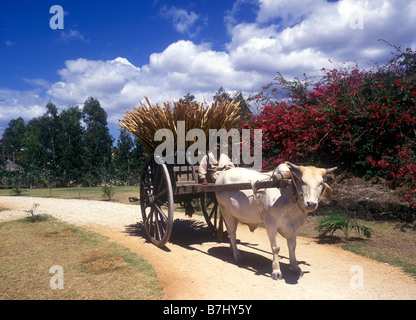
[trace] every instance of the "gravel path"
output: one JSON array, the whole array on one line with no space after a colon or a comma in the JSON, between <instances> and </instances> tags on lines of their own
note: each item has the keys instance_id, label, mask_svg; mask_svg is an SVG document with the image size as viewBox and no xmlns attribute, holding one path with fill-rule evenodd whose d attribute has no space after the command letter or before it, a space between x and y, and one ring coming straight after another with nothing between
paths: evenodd
<instances>
[{"instance_id":1,"label":"gravel path","mask_svg":"<svg viewBox=\"0 0 416 320\"><path fill-rule=\"evenodd\" d=\"M30 210L35 202L41 205L35 211L36 214L49 214L61 220L74 224L88 227L109 228L109 229L126 227L124 226L134 224L141 220L140 207L135 205L128 205L104 201L80 200L45 198L23 197L0 197L0 207L12 208L17 210L10 210L0 211L0 220L10 219L14 216L27 216L30 214L24 210ZM26 207L23 210L22 206Z\"/></svg>"}]
</instances>

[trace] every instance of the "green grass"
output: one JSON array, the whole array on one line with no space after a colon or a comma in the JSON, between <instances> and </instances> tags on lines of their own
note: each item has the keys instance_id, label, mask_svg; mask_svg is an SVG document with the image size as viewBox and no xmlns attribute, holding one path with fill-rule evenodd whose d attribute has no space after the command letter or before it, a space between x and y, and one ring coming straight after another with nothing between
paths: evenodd
<instances>
[{"instance_id":1,"label":"green grass","mask_svg":"<svg viewBox=\"0 0 416 320\"><path fill-rule=\"evenodd\" d=\"M349 251L365 256L374 260L402 268L408 274L416 278L416 224L406 223L395 221L369 221L359 220L360 224L369 228L373 231L370 239L365 239L358 236L350 238L347 245L344 240L344 233L339 230L329 237L320 237L318 229L320 216L309 216L304 225L299 228L298 235L305 237L316 239L319 243L330 243L343 249Z\"/></svg>"},{"instance_id":2,"label":"green grass","mask_svg":"<svg viewBox=\"0 0 416 320\"><path fill-rule=\"evenodd\" d=\"M396 266L400 267L407 273L416 278L416 272L415 255L410 254L406 256L400 256L392 253L388 251L384 251L365 244L366 243L351 243L340 246L345 250L364 256L377 261L390 264Z\"/></svg>"},{"instance_id":3,"label":"green grass","mask_svg":"<svg viewBox=\"0 0 416 320\"><path fill-rule=\"evenodd\" d=\"M30 217L14 221L0 223L0 299L4 300L25 299L38 299L42 300L55 299L140 299L163 299L163 290L152 267L143 259L123 246L117 244L98 234L60 221L50 216L41 215L34 223ZM63 289L52 290L49 283L54 274L49 273L51 267L57 265L63 268Z\"/></svg>"},{"instance_id":4,"label":"green grass","mask_svg":"<svg viewBox=\"0 0 416 320\"><path fill-rule=\"evenodd\" d=\"M47 188L41 189L25 189L26 191L21 195L32 197L49 197L67 199L76 199L99 200L106 200L103 196L102 187L83 187L79 190L75 187L70 188L52 188L51 190ZM111 201L125 203L129 203L128 197L138 197L139 193L139 188L134 186L113 186L114 194ZM0 189L0 196L11 196L11 189Z\"/></svg>"}]
</instances>

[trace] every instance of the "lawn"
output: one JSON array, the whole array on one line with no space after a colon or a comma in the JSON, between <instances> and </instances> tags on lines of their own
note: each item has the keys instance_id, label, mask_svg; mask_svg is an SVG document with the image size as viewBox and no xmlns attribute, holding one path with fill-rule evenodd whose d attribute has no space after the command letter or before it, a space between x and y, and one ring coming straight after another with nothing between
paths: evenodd
<instances>
[{"instance_id":1,"label":"lawn","mask_svg":"<svg viewBox=\"0 0 416 320\"><path fill-rule=\"evenodd\" d=\"M76 199L99 200L103 200L107 199L102 196L102 187L82 187L79 189L75 187L71 188L54 188L50 189L46 188L42 189L24 189L21 195L23 196L36 197L49 197L67 199ZM128 197L139 197L139 188L134 186L112 186L115 191L114 195L111 200L112 201L123 203L129 203ZM0 189L0 196L9 196L13 194L11 189Z\"/></svg>"},{"instance_id":2,"label":"lawn","mask_svg":"<svg viewBox=\"0 0 416 320\"><path fill-rule=\"evenodd\" d=\"M163 298L163 289L151 265L128 249L111 241L100 235L57 220L50 216L42 215L35 223L29 218L0 223L0 299L5 300L21 299L26 300L71 299L84 300L97 299L101 300L112 299L135 299L142 300Z\"/></svg>"}]
</instances>

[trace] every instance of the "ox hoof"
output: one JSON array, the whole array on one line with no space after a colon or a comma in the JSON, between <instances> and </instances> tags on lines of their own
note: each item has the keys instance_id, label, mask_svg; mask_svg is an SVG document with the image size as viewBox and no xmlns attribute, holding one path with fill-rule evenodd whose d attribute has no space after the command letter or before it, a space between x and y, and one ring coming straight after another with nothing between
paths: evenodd
<instances>
[{"instance_id":1,"label":"ox hoof","mask_svg":"<svg viewBox=\"0 0 416 320\"><path fill-rule=\"evenodd\" d=\"M239 251L238 253L234 254L234 259L236 263L238 263L242 262L243 258L241 254L240 253Z\"/></svg>"},{"instance_id":2,"label":"ox hoof","mask_svg":"<svg viewBox=\"0 0 416 320\"><path fill-rule=\"evenodd\" d=\"M298 278L301 278L304 274L302 270L297 266L295 267L290 267L290 268L293 273L298 275Z\"/></svg>"},{"instance_id":3,"label":"ox hoof","mask_svg":"<svg viewBox=\"0 0 416 320\"><path fill-rule=\"evenodd\" d=\"M271 276L273 280L280 280L282 279L282 275L281 271L276 271L272 272Z\"/></svg>"}]
</instances>

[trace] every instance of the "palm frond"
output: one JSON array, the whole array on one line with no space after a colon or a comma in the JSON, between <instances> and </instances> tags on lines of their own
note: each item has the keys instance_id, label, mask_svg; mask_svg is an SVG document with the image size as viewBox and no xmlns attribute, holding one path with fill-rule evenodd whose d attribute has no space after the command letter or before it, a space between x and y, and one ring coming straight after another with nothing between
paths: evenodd
<instances>
[{"instance_id":1,"label":"palm frond","mask_svg":"<svg viewBox=\"0 0 416 320\"><path fill-rule=\"evenodd\" d=\"M335 210L331 210L324 213L318 220L318 230L321 236L325 236L329 234L333 235L337 230L343 231L346 240L348 240L351 231L355 231L355 233L359 235L362 234L365 238L370 238L373 233L372 229L359 223L358 221L351 218L345 213L341 211Z\"/></svg>"}]
</instances>

